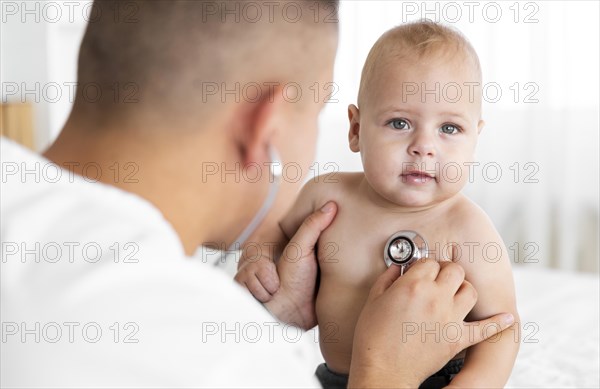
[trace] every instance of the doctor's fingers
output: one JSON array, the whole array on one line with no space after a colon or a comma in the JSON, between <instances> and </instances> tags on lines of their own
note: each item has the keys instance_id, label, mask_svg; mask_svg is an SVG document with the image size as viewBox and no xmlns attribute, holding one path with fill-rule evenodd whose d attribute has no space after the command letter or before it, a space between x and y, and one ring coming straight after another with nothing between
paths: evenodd
<instances>
[{"instance_id":1,"label":"doctor's fingers","mask_svg":"<svg viewBox=\"0 0 600 389\"><path fill-rule=\"evenodd\" d=\"M471 311L477 302L478 294L476 290L470 282L464 280L461 284L454 296L454 313L461 321Z\"/></svg>"},{"instance_id":2,"label":"doctor's fingers","mask_svg":"<svg viewBox=\"0 0 600 389\"><path fill-rule=\"evenodd\" d=\"M369 297L371 299L375 298L384 293L400 276L401 272L401 266L392 265L382 274L377 278L371 289Z\"/></svg>"},{"instance_id":3,"label":"doctor's fingers","mask_svg":"<svg viewBox=\"0 0 600 389\"><path fill-rule=\"evenodd\" d=\"M321 234L332 222L337 212L337 205L331 201L327 203L320 209L314 212L305 219L299 228L286 247L282 256L281 261L286 259L288 250L300 250L300 258L306 257L307 253L311 253L314 251L314 247ZM297 252L289 256L293 258L298 258Z\"/></svg>"},{"instance_id":4,"label":"doctor's fingers","mask_svg":"<svg viewBox=\"0 0 600 389\"><path fill-rule=\"evenodd\" d=\"M465 323L463 326L464 330L459 342L461 350L474 345L486 339L490 338L512 326L514 323L514 316L509 313L501 313L484 320Z\"/></svg>"},{"instance_id":5,"label":"doctor's fingers","mask_svg":"<svg viewBox=\"0 0 600 389\"><path fill-rule=\"evenodd\" d=\"M428 259L421 259L412 264L407 270L403 276L403 278L415 280L423 280L432 281L436 279L440 271L440 264L436 260L427 258Z\"/></svg>"},{"instance_id":6,"label":"doctor's fingers","mask_svg":"<svg viewBox=\"0 0 600 389\"><path fill-rule=\"evenodd\" d=\"M436 281L441 288L445 288L448 295L451 296L455 294L463 284L463 282L465 279L465 272L462 266L448 261L439 262L440 266L440 270L437 276Z\"/></svg>"}]
</instances>

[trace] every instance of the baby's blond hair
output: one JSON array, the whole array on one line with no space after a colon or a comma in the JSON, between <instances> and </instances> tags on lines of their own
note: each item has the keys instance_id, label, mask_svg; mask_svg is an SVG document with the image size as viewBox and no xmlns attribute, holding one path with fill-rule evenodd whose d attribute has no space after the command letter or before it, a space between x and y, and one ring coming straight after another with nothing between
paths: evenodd
<instances>
[{"instance_id":1,"label":"baby's blond hair","mask_svg":"<svg viewBox=\"0 0 600 389\"><path fill-rule=\"evenodd\" d=\"M445 56L463 59L465 66L473 66L479 80L481 80L481 69L478 57L474 49L465 37L457 30L426 19L397 26L383 34L371 48L362 71L358 97L358 105L361 106L361 98L364 98L365 91L378 66L387 60L401 60L405 58L414 58L419 61L437 56Z\"/></svg>"}]
</instances>

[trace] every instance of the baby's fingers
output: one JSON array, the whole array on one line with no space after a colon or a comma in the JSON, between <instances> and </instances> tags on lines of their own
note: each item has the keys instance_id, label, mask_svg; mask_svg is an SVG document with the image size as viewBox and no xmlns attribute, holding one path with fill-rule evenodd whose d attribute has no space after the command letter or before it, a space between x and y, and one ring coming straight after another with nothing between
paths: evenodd
<instances>
[{"instance_id":1,"label":"baby's fingers","mask_svg":"<svg viewBox=\"0 0 600 389\"><path fill-rule=\"evenodd\" d=\"M265 290L272 295L276 293L280 286L279 279L276 268L275 264L272 262L268 262L268 264L260 268L256 273L258 279Z\"/></svg>"},{"instance_id":2,"label":"baby's fingers","mask_svg":"<svg viewBox=\"0 0 600 389\"><path fill-rule=\"evenodd\" d=\"M268 291L261 283L255 274L251 274L249 277L242 282L255 298L262 303L266 303L272 299L272 295Z\"/></svg>"},{"instance_id":3,"label":"baby's fingers","mask_svg":"<svg viewBox=\"0 0 600 389\"><path fill-rule=\"evenodd\" d=\"M240 284L246 287L253 296L259 301L264 303L270 301L272 297L271 293L264 287L258 278L255 272L251 268L247 267L241 270L235 275L234 280Z\"/></svg>"}]
</instances>

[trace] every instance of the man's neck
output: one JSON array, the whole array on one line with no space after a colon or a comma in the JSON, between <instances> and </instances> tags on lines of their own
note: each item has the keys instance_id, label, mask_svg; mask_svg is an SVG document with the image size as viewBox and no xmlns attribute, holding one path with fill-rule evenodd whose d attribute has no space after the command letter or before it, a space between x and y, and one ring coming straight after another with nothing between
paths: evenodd
<instances>
[{"instance_id":1,"label":"man's neck","mask_svg":"<svg viewBox=\"0 0 600 389\"><path fill-rule=\"evenodd\" d=\"M193 165L198 160L198 156L211 151L196 149L192 145L199 140L190 136L190 142L182 142L180 138L175 142L170 142L168 137L154 136L152 131L142 134L138 130L106 128L89 128L89 125L82 126L70 119L54 144L43 155L60 166L93 182L101 182L141 196L157 207L173 227L179 236L187 254L191 255L201 242L215 240L219 235L219 221L227 220L227 216L220 212L218 207L203 207L202 204L215 204L225 200L221 188L203 184L200 169ZM206 155L209 161L211 155Z\"/></svg>"}]
</instances>

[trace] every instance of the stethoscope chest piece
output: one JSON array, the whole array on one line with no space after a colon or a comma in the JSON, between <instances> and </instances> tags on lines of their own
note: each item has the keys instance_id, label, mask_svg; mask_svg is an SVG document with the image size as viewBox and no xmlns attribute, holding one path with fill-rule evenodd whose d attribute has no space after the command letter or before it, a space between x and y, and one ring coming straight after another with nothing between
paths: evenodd
<instances>
[{"instance_id":1,"label":"stethoscope chest piece","mask_svg":"<svg viewBox=\"0 0 600 389\"><path fill-rule=\"evenodd\" d=\"M428 245L424 238L415 231L407 230L397 232L390 237L386 243L384 249L384 258L385 262L388 267L394 264L402 267L402 274L406 268L416 260L427 257L428 253Z\"/></svg>"}]
</instances>

